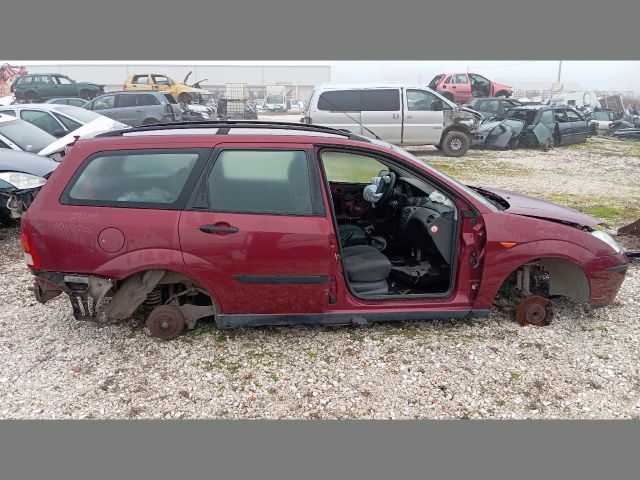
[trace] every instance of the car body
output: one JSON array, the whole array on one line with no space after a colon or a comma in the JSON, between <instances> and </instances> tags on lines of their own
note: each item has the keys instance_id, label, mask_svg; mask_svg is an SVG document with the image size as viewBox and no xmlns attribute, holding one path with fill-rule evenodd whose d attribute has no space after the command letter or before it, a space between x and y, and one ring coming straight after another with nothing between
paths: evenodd
<instances>
[{"instance_id":1,"label":"car body","mask_svg":"<svg viewBox=\"0 0 640 480\"><path fill-rule=\"evenodd\" d=\"M17 100L31 103L37 102L51 98L64 97L79 97L83 99L88 100L104 93L104 85L100 85L86 82L78 82L65 75L54 73L40 73L36 74L29 74L16 78L11 87L12 92Z\"/></svg>"},{"instance_id":2,"label":"car body","mask_svg":"<svg viewBox=\"0 0 640 480\"><path fill-rule=\"evenodd\" d=\"M52 98L44 101L43 103L58 104L69 105L73 106L82 107L88 103L88 100L83 99L78 97L62 97L58 98Z\"/></svg>"},{"instance_id":3,"label":"car body","mask_svg":"<svg viewBox=\"0 0 640 480\"><path fill-rule=\"evenodd\" d=\"M460 156L465 154L483 118L481 114L457 105L428 88L404 83L392 82L362 84L323 84L315 88L301 122L311 123L349 130L359 135L380 139L396 145L434 145L442 149L447 156Z\"/></svg>"},{"instance_id":4,"label":"car body","mask_svg":"<svg viewBox=\"0 0 640 480\"><path fill-rule=\"evenodd\" d=\"M618 118L617 114L612 110L599 109L591 112L587 115L587 119L592 127L592 133L601 135L608 132L612 123Z\"/></svg>"},{"instance_id":5,"label":"car body","mask_svg":"<svg viewBox=\"0 0 640 480\"><path fill-rule=\"evenodd\" d=\"M153 334L168 340L203 317L214 316L219 328L247 325L332 324L362 324L375 321L486 316L500 287L514 280L524 294L525 322L537 324L541 314L527 310L532 302L541 305L534 287L548 275L548 295L564 295L599 307L612 303L623 281L630 260L593 217L558 205L506 191L465 186L398 147L347 132L318 126L269 122L213 122L140 127L76 142L22 218L22 242L27 264L35 276L35 297L43 303L64 292L70 297L77 320L126 319L143 303L148 307L147 325ZM543 318L547 318L547 299L543 298Z\"/></svg>"},{"instance_id":6,"label":"car body","mask_svg":"<svg viewBox=\"0 0 640 480\"><path fill-rule=\"evenodd\" d=\"M522 105L521 103L515 99L500 97L488 97L486 98L474 98L464 105L469 108L480 113L484 116L485 121L488 121L493 118L501 115L511 108Z\"/></svg>"},{"instance_id":7,"label":"car body","mask_svg":"<svg viewBox=\"0 0 640 480\"><path fill-rule=\"evenodd\" d=\"M182 117L180 105L171 94L157 91L138 91L132 90L111 92L96 98L83 107L132 127L137 126L172 121L180 121Z\"/></svg>"},{"instance_id":8,"label":"car body","mask_svg":"<svg viewBox=\"0 0 640 480\"><path fill-rule=\"evenodd\" d=\"M76 132L83 126L93 122L96 126L94 131L112 130L126 128L124 124L83 108L70 105L45 103L47 104L17 104L0 108L0 114L11 115L33 124L57 138L65 137Z\"/></svg>"},{"instance_id":9,"label":"car body","mask_svg":"<svg viewBox=\"0 0 640 480\"><path fill-rule=\"evenodd\" d=\"M56 161L30 153L5 149L0 149L0 222L5 223L10 219L18 219L27 209L46 180L58 165Z\"/></svg>"},{"instance_id":10,"label":"car body","mask_svg":"<svg viewBox=\"0 0 640 480\"><path fill-rule=\"evenodd\" d=\"M138 74L130 75L123 86L123 91L139 91L154 90L169 93L180 103L207 103L211 98L211 93L207 90L200 88L196 88L177 81L166 75L154 73L142 73Z\"/></svg>"},{"instance_id":11,"label":"car body","mask_svg":"<svg viewBox=\"0 0 640 480\"><path fill-rule=\"evenodd\" d=\"M485 77L474 73L445 73L435 76L429 84L431 89L441 94L450 100L459 103L469 102L472 98L479 97L510 97L513 93L513 88L509 86L491 81Z\"/></svg>"},{"instance_id":12,"label":"car body","mask_svg":"<svg viewBox=\"0 0 640 480\"><path fill-rule=\"evenodd\" d=\"M484 146L493 147L495 141L500 142L496 147L501 148L517 146L524 146L529 147L550 145L559 146L586 142L589 132L588 121L578 112L573 108L561 106L528 105L515 107L507 111L493 121L482 125L481 129L482 138L474 143L474 146ZM511 137L507 136L511 130Z\"/></svg>"}]
</instances>

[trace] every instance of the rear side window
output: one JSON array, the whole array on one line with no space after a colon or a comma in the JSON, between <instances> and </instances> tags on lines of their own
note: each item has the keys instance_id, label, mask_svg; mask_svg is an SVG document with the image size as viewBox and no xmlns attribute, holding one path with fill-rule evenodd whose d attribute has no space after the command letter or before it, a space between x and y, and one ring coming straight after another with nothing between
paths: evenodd
<instances>
[{"instance_id":1,"label":"rear side window","mask_svg":"<svg viewBox=\"0 0 640 480\"><path fill-rule=\"evenodd\" d=\"M117 104L119 108L133 107L137 106L137 98L136 100L137 95L121 94L117 96Z\"/></svg>"},{"instance_id":2,"label":"rear side window","mask_svg":"<svg viewBox=\"0 0 640 480\"><path fill-rule=\"evenodd\" d=\"M361 90L343 90L339 91L326 91L321 94L318 100L318 109L325 111L332 111L357 112L361 111Z\"/></svg>"},{"instance_id":3,"label":"rear side window","mask_svg":"<svg viewBox=\"0 0 640 480\"><path fill-rule=\"evenodd\" d=\"M362 93L362 111L400 111L399 89L377 89L375 90L364 90Z\"/></svg>"},{"instance_id":4,"label":"rear side window","mask_svg":"<svg viewBox=\"0 0 640 480\"><path fill-rule=\"evenodd\" d=\"M314 215L311 182L306 152L302 151L288 150L227 150L220 153L208 177L208 187L211 210L247 213Z\"/></svg>"},{"instance_id":5,"label":"rear side window","mask_svg":"<svg viewBox=\"0 0 640 480\"><path fill-rule=\"evenodd\" d=\"M148 85L149 83L148 75L136 75L138 76L134 76L132 80L132 83L137 84Z\"/></svg>"},{"instance_id":6,"label":"rear side window","mask_svg":"<svg viewBox=\"0 0 640 480\"><path fill-rule=\"evenodd\" d=\"M181 150L146 150L119 152L107 152L96 154L87 160L68 185L61 199L62 203L78 205L113 206L170 209L183 208L190 191L187 185L192 185L207 155L208 150L201 149Z\"/></svg>"},{"instance_id":7,"label":"rear side window","mask_svg":"<svg viewBox=\"0 0 640 480\"><path fill-rule=\"evenodd\" d=\"M549 124L553 124L554 122L553 112L550 110L547 110L543 111L540 118L540 122L548 125Z\"/></svg>"},{"instance_id":8,"label":"rear side window","mask_svg":"<svg viewBox=\"0 0 640 480\"><path fill-rule=\"evenodd\" d=\"M141 106L146 106L159 105L160 103L158 99L153 95L147 94L142 94L138 95L138 105Z\"/></svg>"}]
</instances>

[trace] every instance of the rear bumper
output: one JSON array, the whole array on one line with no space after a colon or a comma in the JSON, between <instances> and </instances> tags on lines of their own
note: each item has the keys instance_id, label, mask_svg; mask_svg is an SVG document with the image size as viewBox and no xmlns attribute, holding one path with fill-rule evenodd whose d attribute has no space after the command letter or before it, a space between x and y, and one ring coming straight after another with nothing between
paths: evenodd
<instances>
[{"instance_id":1,"label":"rear bumper","mask_svg":"<svg viewBox=\"0 0 640 480\"><path fill-rule=\"evenodd\" d=\"M630 264L628 257L623 253L620 254L598 257L582 265L589 279L590 289L590 298L589 303L595 307L602 307L611 304L615 299L621 287Z\"/></svg>"}]
</instances>

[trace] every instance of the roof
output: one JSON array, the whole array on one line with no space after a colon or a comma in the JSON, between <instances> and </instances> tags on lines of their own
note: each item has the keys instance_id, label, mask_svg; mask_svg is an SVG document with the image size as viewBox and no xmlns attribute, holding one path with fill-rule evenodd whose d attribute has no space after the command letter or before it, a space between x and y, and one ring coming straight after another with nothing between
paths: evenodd
<instances>
[{"instance_id":1,"label":"roof","mask_svg":"<svg viewBox=\"0 0 640 480\"><path fill-rule=\"evenodd\" d=\"M169 92L158 90L145 89L142 89L138 90L122 90L105 92L103 95L114 94L165 94L169 94Z\"/></svg>"},{"instance_id":2,"label":"roof","mask_svg":"<svg viewBox=\"0 0 640 480\"><path fill-rule=\"evenodd\" d=\"M61 106L62 107L67 107L82 108L69 105L62 104L40 103L36 103L32 104L12 104L5 107L0 107L0 109L4 110L9 109L15 109L19 110L26 109L36 110L51 111L59 110Z\"/></svg>"}]
</instances>

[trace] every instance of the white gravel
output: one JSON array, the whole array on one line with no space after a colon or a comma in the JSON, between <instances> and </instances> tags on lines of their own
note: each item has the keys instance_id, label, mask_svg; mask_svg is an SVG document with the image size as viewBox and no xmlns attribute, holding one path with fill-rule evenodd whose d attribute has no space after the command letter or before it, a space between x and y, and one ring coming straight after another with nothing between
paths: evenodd
<instances>
[{"instance_id":1,"label":"white gravel","mask_svg":"<svg viewBox=\"0 0 640 480\"><path fill-rule=\"evenodd\" d=\"M631 418L640 419L640 269L631 267L615 304L597 311L568 300L554 300L555 316L550 327L519 327L513 319L510 299L502 297L489 319L380 324L361 327L256 328L222 332L207 323L169 343L150 337L141 324L133 320L108 326L76 321L64 295L40 306L30 293L31 275L22 262L18 229L0 228L0 418ZM474 156L535 168L539 164L547 167L552 158L536 151L480 152ZM559 184L572 184L589 175L547 176L542 168L521 191L540 190ZM627 172L618 188L638 189L640 182ZM493 184L508 182L504 176L497 175Z\"/></svg>"}]
</instances>

